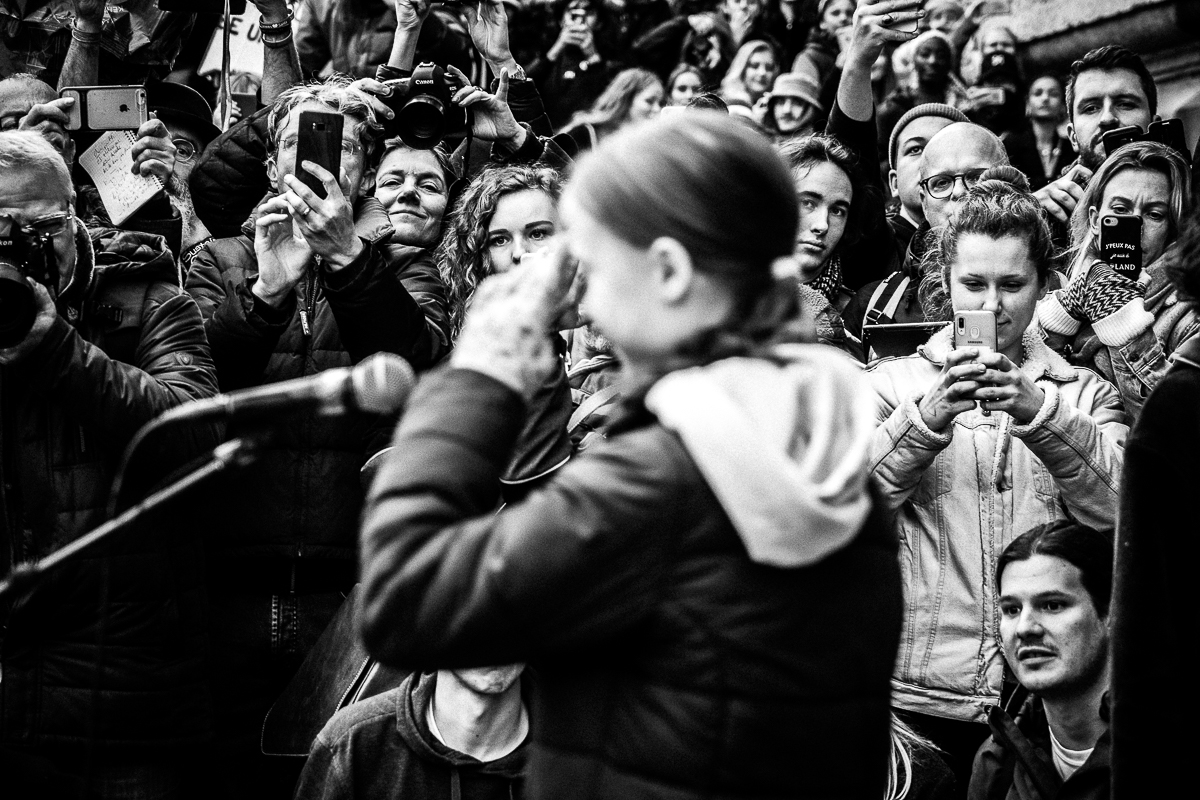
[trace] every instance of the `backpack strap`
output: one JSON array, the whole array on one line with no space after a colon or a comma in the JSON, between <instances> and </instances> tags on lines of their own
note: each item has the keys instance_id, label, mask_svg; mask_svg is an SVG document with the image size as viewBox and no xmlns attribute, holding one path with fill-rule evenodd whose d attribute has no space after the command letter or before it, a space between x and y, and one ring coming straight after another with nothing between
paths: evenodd
<instances>
[{"instance_id":1,"label":"backpack strap","mask_svg":"<svg viewBox=\"0 0 1200 800\"><path fill-rule=\"evenodd\" d=\"M614 399L620 392L620 383L613 383L598 390L585 399L573 412L568 423L568 435L572 434L590 415Z\"/></svg>"},{"instance_id":2,"label":"backpack strap","mask_svg":"<svg viewBox=\"0 0 1200 800\"><path fill-rule=\"evenodd\" d=\"M880 282L870 299L864 317L864 325L870 325L881 324L881 320L893 321L901 300L912 279L897 270Z\"/></svg>"}]
</instances>

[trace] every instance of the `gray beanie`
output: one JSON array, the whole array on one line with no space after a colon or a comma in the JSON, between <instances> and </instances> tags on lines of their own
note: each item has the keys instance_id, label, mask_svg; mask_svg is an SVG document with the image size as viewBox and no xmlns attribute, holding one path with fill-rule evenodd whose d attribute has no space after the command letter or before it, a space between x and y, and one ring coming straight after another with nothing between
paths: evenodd
<instances>
[{"instance_id":1,"label":"gray beanie","mask_svg":"<svg viewBox=\"0 0 1200 800\"><path fill-rule=\"evenodd\" d=\"M969 122L968 117L961 111L949 105L941 103L926 103L914 107L904 114L893 128L889 139L888 150L889 167L895 169L895 162L896 150L900 133L909 123L916 119L929 116L940 117L956 122Z\"/></svg>"}]
</instances>

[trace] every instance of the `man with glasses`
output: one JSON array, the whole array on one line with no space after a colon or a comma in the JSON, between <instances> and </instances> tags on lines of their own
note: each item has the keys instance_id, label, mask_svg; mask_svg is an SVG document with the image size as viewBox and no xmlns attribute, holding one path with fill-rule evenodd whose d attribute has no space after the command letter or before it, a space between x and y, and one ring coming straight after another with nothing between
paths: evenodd
<instances>
[{"instance_id":1,"label":"man with glasses","mask_svg":"<svg viewBox=\"0 0 1200 800\"><path fill-rule=\"evenodd\" d=\"M233 390L307 376L356 363L378 350L400 354L421 370L444 354L448 340L445 292L428 251L391 244L393 227L382 204L372 196L377 123L370 99L338 77L325 82L295 86L280 95L269 113L267 173L273 188L242 228L243 236L212 240L194 256L186 287L200 305L222 390ZM391 425L347 417L280 422L272 448L220 492L221 503L212 512L213 549L209 563L218 703L218 742L230 785L215 793L223 797L290 796L302 763L262 756L260 738L264 717L355 583L358 516L363 502L361 468L389 440ZM340 113L343 123L338 175L298 158L301 113L308 111ZM323 198L297 177L306 171L321 182Z\"/></svg>"},{"instance_id":2,"label":"man with glasses","mask_svg":"<svg viewBox=\"0 0 1200 800\"><path fill-rule=\"evenodd\" d=\"M1009 164L1007 152L1000 138L982 126L967 122L950 124L929 139L922 156L919 185L922 209L930 229L944 225L959 202L978 181L983 172L992 167Z\"/></svg>"},{"instance_id":3,"label":"man with glasses","mask_svg":"<svg viewBox=\"0 0 1200 800\"><path fill-rule=\"evenodd\" d=\"M179 255L181 273L186 276L192 258L212 237L194 210L188 181L195 164L203 149L221 133L212 120L212 109L200 94L190 87L177 83L157 82L146 85L148 108L164 123L176 150L174 168L165 185L172 204L182 218L182 232Z\"/></svg>"},{"instance_id":4,"label":"man with glasses","mask_svg":"<svg viewBox=\"0 0 1200 800\"><path fill-rule=\"evenodd\" d=\"M19 564L40 560L104 522L114 475L126 445L140 427L171 407L216 394L217 383L198 308L178 285L174 261L160 237L128 231L83 229L75 214L76 194L62 155L37 131L0 132L0 240L0 394L0 575ZM205 661L200 544L193 532L161 518L48 573L26 595L0 600L0 751L6 791L15 797L52 795L49 785L32 790L23 783L32 770L72 777L90 795L108 797L153 785L162 797L176 797L193 769L184 767L185 754L199 751L212 735ZM139 486L180 466L191 453L178 450L178 440L143 453ZM20 320L20 308L31 308L32 319ZM89 762L84 752L104 753Z\"/></svg>"}]
</instances>

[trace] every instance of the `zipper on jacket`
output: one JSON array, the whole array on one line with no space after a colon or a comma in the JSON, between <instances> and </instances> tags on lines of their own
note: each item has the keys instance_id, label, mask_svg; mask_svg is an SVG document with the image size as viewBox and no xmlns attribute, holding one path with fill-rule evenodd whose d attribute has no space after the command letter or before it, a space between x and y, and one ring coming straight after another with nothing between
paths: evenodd
<instances>
[{"instance_id":1,"label":"zipper on jacket","mask_svg":"<svg viewBox=\"0 0 1200 800\"><path fill-rule=\"evenodd\" d=\"M315 285L315 278L311 270L306 276L304 285L305 289L300 308L300 320L303 334L306 338L312 336L310 321L315 315L314 303Z\"/></svg>"}]
</instances>

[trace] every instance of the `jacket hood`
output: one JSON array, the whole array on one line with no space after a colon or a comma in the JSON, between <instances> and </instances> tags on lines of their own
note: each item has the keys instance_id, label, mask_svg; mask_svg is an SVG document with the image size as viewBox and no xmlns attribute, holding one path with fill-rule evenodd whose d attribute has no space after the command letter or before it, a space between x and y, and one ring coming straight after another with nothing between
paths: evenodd
<instances>
[{"instance_id":1,"label":"jacket hood","mask_svg":"<svg viewBox=\"0 0 1200 800\"><path fill-rule=\"evenodd\" d=\"M873 395L861 368L846 355L824 345L781 345L772 352L773 359L731 358L702 367L679 370L660 379L647 394L646 405L666 427L678 434L737 531L753 561L780 568L812 565L849 543L859 531L872 505L867 492L867 453L874 429Z\"/></svg>"},{"instance_id":2,"label":"jacket hood","mask_svg":"<svg viewBox=\"0 0 1200 800\"><path fill-rule=\"evenodd\" d=\"M499 779L516 780L521 777L526 758L525 751L528 740L511 753L493 761L483 762L469 755L452 750L444 745L434 737L428 726L427 716L437 679L437 673L412 673L402 683L397 698L397 731L413 753L423 760L457 770L464 769L475 775L485 775Z\"/></svg>"},{"instance_id":3,"label":"jacket hood","mask_svg":"<svg viewBox=\"0 0 1200 800\"><path fill-rule=\"evenodd\" d=\"M159 235L115 229L108 229L92 233L92 242L95 253L95 267L98 274L107 278L137 275L138 279L163 281L177 286L181 284L179 270L165 238Z\"/></svg>"}]
</instances>

